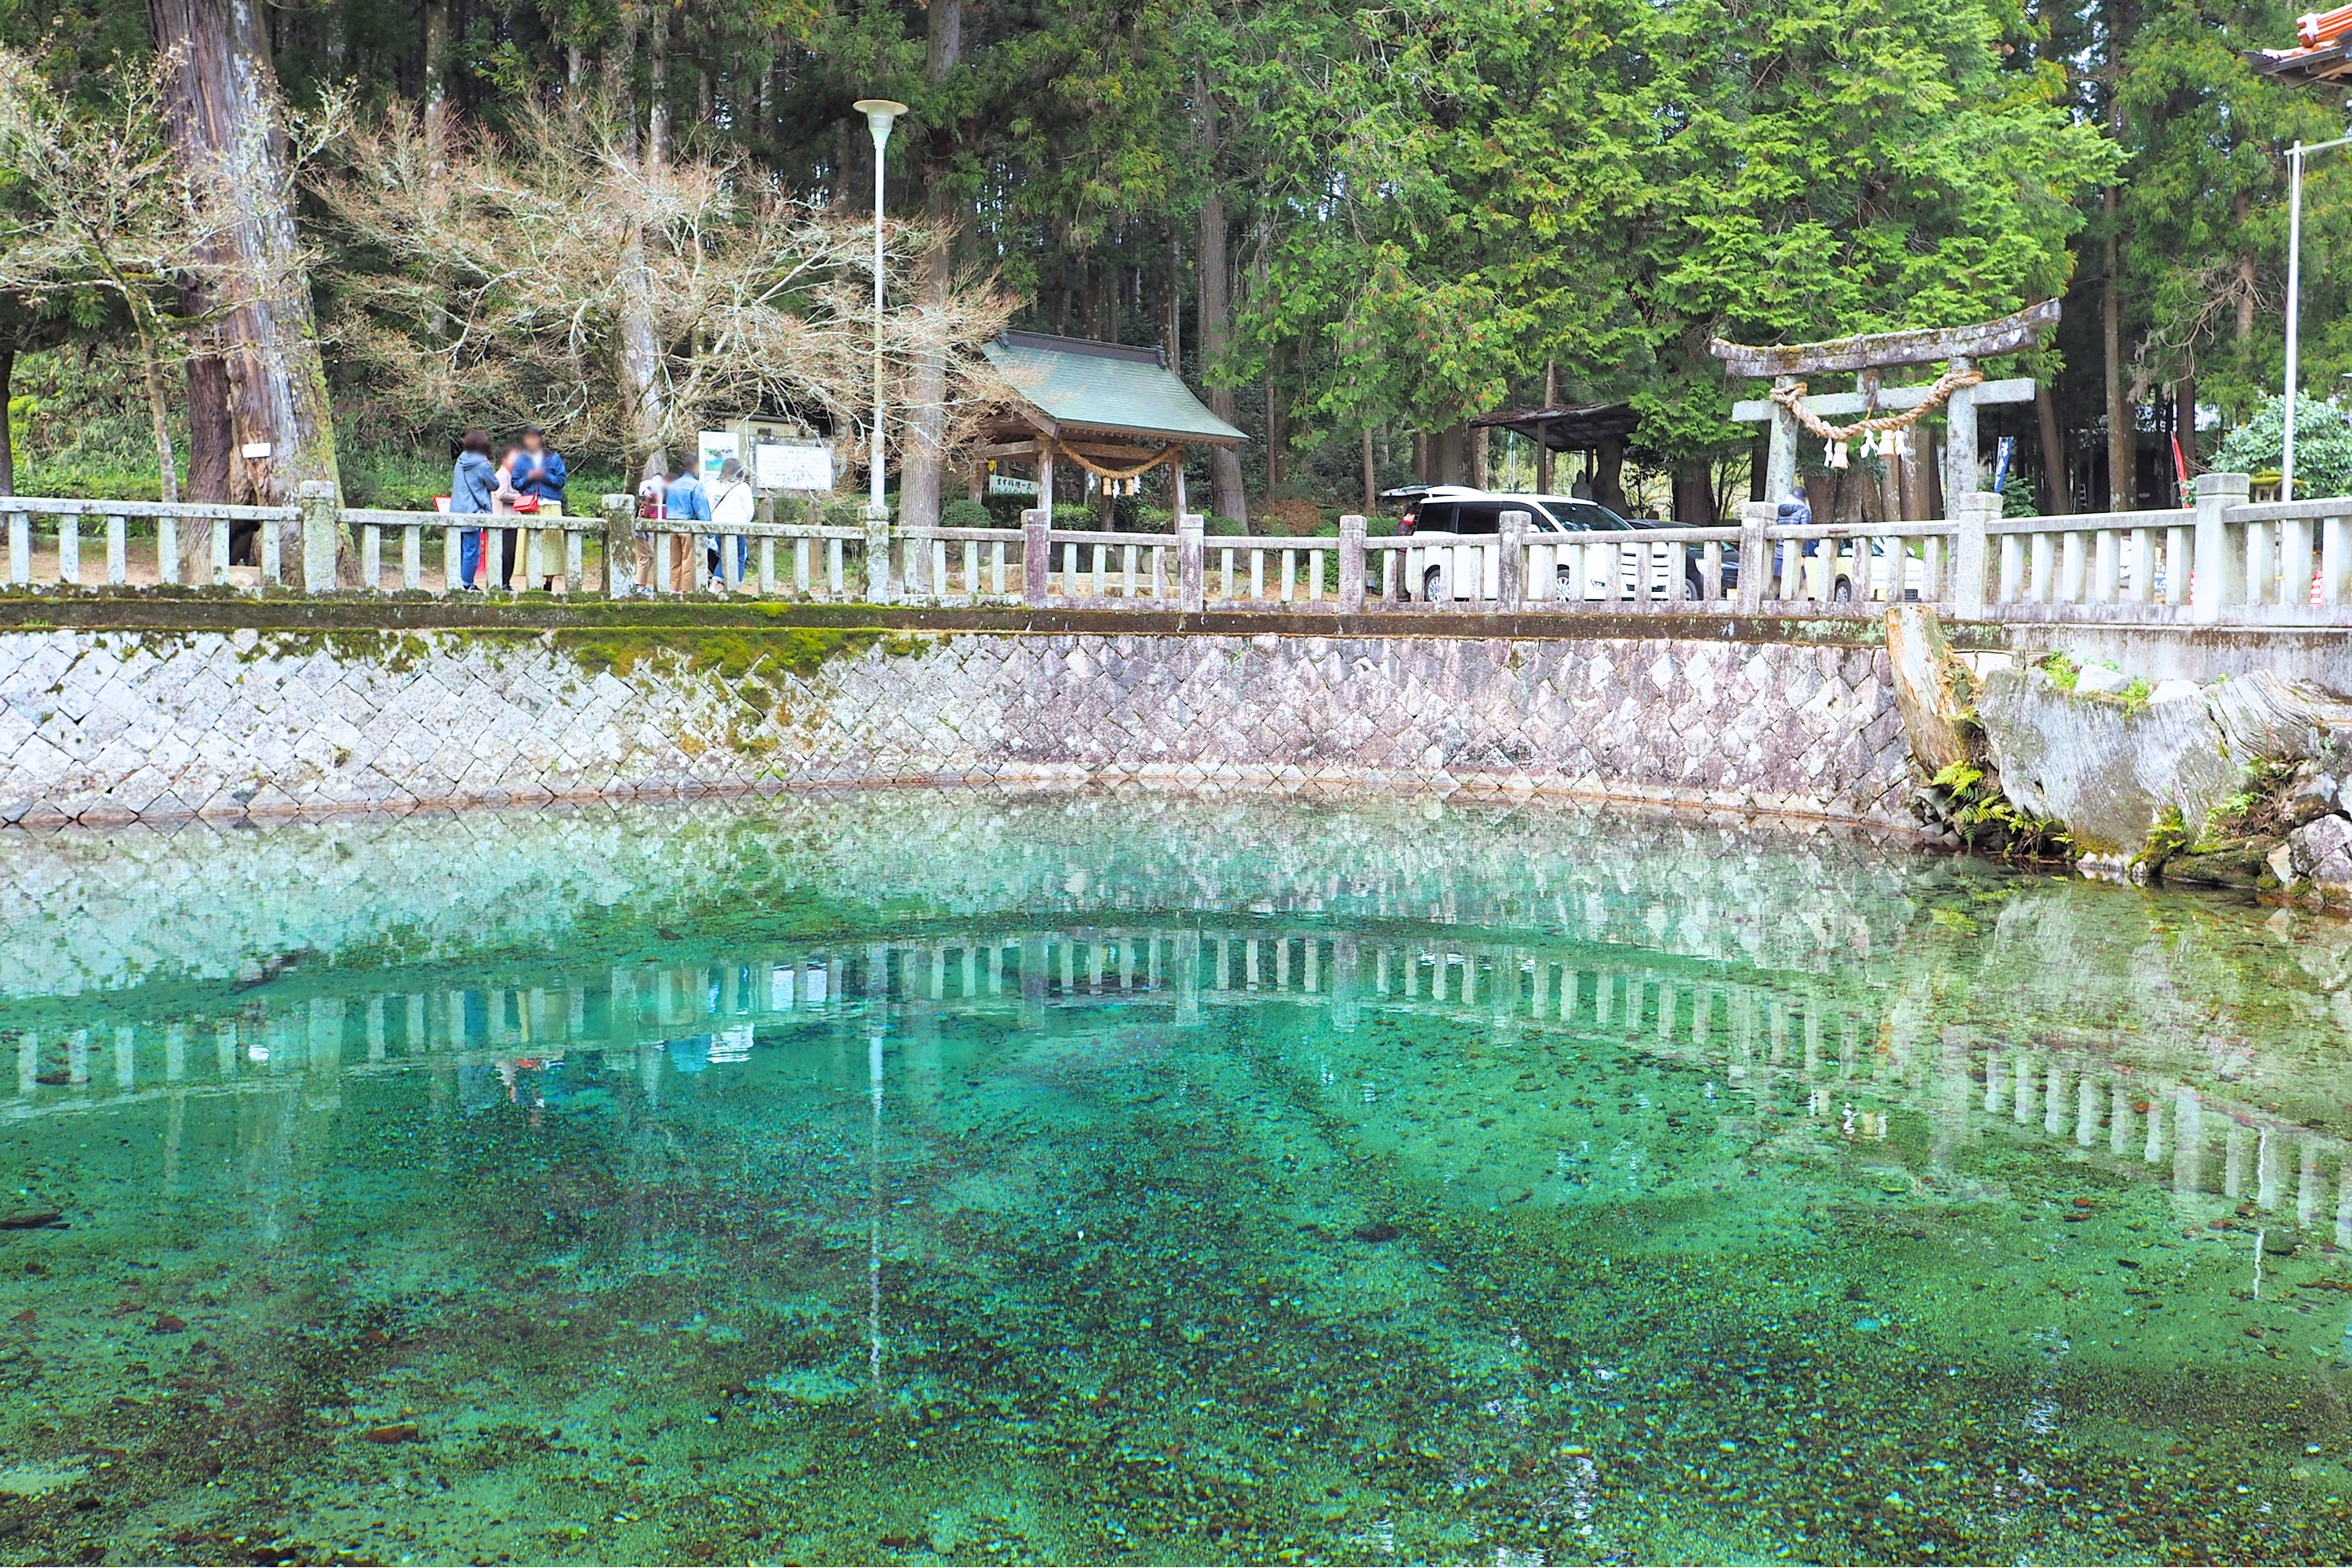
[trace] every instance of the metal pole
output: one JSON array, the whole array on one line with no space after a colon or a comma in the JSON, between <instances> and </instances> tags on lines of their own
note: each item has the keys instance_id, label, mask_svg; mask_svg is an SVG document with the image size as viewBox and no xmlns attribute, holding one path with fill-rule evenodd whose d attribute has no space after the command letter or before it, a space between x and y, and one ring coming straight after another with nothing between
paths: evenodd
<instances>
[{"instance_id":1,"label":"metal pole","mask_svg":"<svg viewBox=\"0 0 2352 1568\"><path fill-rule=\"evenodd\" d=\"M868 520L887 517L885 498L885 424L883 346L883 313L885 306L885 251L883 227L885 197L885 152L896 117L908 111L906 104L886 99L859 99L852 108L866 116L875 149L874 190L875 225L873 256L875 322L874 350L874 401L870 444Z\"/></svg>"},{"instance_id":2,"label":"metal pole","mask_svg":"<svg viewBox=\"0 0 2352 1568\"><path fill-rule=\"evenodd\" d=\"M2303 175L2308 155L2352 144L2352 136L2308 146L2297 141L2289 152L2291 180L2289 265L2286 300L2283 442L2280 500L2293 499L2299 350L2300 235Z\"/></svg>"},{"instance_id":3,"label":"metal pole","mask_svg":"<svg viewBox=\"0 0 2352 1568\"><path fill-rule=\"evenodd\" d=\"M873 254L875 327L873 370L874 406L870 458L870 508L880 509L885 504L884 371L883 366L883 314L885 307L885 255L883 227L885 201L885 161L882 153L890 130L887 120L875 136L874 203L875 216Z\"/></svg>"},{"instance_id":4,"label":"metal pole","mask_svg":"<svg viewBox=\"0 0 2352 1568\"><path fill-rule=\"evenodd\" d=\"M2297 392L2300 264L2299 259L2303 170L2305 149L2299 140L2291 150L2290 252L2286 302L2284 425L2280 500L2293 500Z\"/></svg>"}]
</instances>

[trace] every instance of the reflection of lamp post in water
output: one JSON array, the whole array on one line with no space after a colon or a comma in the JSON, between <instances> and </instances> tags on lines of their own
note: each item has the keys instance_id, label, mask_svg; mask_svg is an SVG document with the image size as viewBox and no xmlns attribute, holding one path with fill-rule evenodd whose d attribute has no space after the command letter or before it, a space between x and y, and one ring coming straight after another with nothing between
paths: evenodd
<instances>
[{"instance_id":1,"label":"reflection of lamp post in water","mask_svg":"<svg viewBox=\"0 0 2352 1568\"><path fill-rule=\"evenodd\" d=\"M869 1223L868 1291L869 1372L873 1396L878 1403L881 1393L880 1375L882 1353L879 1249L879 1226L883 1205L880 1147L884 1090L884 1044L887 1019L888 946L877 945L866 947L865 976L868 1021L869 1145Z\"/></svg>"},{"instance_id":2,"label":"reflection of lamp post in water","mask_svg":"<svg viewBox=\"0 0 2352 1568\"><path fill-rule=\"evenodd\" d=\"M879 1224L882 1204L879 1146L884 1086L884 1043L878 1019L869 1038L869 1369L876 1397L880 1396L881 1333L879 1254Z\"/></svg>"}]
</instances>

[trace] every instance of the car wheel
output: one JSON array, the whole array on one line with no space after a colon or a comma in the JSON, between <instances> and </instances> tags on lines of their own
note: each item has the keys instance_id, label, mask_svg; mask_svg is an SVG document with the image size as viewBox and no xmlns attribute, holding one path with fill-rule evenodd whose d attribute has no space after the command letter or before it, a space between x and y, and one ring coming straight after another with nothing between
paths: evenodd
<instances>
[{"instance_id":1,"label":"car wheel","mask_svg":"<svg viewBox=\"0 0 2352 1568\"><path fill-rule=\"evenodd\" d=\"M1696 575L1686 574L1681 580L1681 599L1686 602L1695 602L1705 599L1704 585Z\"/></svg>"},{"instance_id":2,"label":"car wheel","mask_svg":"<svg viewBox=\"0 0 2352 1568\"><path fill-rule=\"evenodd\" d=\"M1444 590L1444 569L1433 567L1425 572L1422 586L1422 599L1426 603L1437 603Z\"/></svg>"},{"instance_id":3,"label":"car wheel","mask_svg":"<svg viewBox=\"0 0 2352 1568\"><path fill-rule=\"evenodd\" d=\"M1833 585L1832 595L1832 601L1843 604L1851 603L1854 598L1853 584L1849 578L1840 577Z\"/></svg>"},{"instance_id":4,"label":"car wheel","mask_svg":"<svg viewBox=\"0 0 2352 1568\"><path fill-rule=\"evenodd\" d=\"M1573 603L1580 599L1575 571L1568 568L1560 568L1556 570L1555 598L1557 601L1563 603Z\"/></svg>"}]
</instances>

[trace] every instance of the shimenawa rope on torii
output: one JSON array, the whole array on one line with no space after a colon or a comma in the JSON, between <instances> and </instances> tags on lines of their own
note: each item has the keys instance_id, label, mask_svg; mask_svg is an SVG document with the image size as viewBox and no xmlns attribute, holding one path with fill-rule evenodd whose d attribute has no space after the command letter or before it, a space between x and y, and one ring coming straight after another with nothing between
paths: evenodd
<instances>
[{"instance_id":1,"label":"shimenawa rope on torii","mask_svg":"<svg viewBox=\"0 0 2352 1568\"><path fill-rule=\"evenodd\" d=\"M1864 417L1849 425L1832 427L1804 403L1808 385L1801 381L1772 390L1770 401L1789 410L1805 428L1827 443L1828 466L1840 470L1849 466L1846 445L1857 434L1865 436L1864 456L1868 457L1892 444L1879 441L1881 435L1906 430L1961 388L1981 383L1985 378L1979 371L1971 368L1946 371L1932 383L1920 404L1896 413L1874 414L1866 408Z\"/></svg>"}]
</instances>

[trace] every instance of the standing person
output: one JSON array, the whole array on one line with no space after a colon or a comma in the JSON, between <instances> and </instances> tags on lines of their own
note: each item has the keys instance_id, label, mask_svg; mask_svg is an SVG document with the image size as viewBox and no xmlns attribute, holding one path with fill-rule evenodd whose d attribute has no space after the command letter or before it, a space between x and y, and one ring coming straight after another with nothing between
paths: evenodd
<instances>
[{"instance_id":1,"label":"standing person","mask_svg":"<svg viewBox=\"0 0 2352 1568\"><path fill-rule=\"evenodd\" d=\"M724 592L726 586L721 556L730 534L734 536L738 583L748 573L749 537L742 530L754 520L756 498L739 458L728 457L722 465L717 490L709 501L709 513L717 535L707 545L706 559L713 591Z\"/></svg>"},{"instance_id":2,"label":"standing person","mask_svg":"<svg viewBox=\"0 0 2352 1568\"><path fill-rule=\"evenodd\" d=\"M1775 525L1783 526L1811 527L1814 520L1805 485L1801 478L1777 505ZM1817 555L1821 549L1819 540L1785 542L1777 554L1781 593L1786 597L1790 592L1788 582L1791 567L1803 558ZM1801 582L1794 591L1794 597L1804 597ZM1774 585L1768 580L1768 592Z\"/></svg>"},{"instance_id":3,"label":"standing person","mask_svg":"<svg viewBox=\"0 0 2352 1568\"><path fill-rule=\"evenodd\" d=\"M453 472L450 502L451 512L460 515L479 515L492 512L499 478L489 455L491 443L486 431L475 427L464 433ZM467 528L461 535L461 588L478 591L477 576L482 562L485 532L478 528Z\"/></svg>"},{"instance_id":4,"label":"standing person","mask_svg":"<svg viewBox=\"0 0 2352 1568\"><path fill-rule=\"evenodd\" d=\"M518 491L536 501L535 510L542 517L564 515L568 471L563 458L548 445L542 428L533 425L523 429L513 476ZM541 584L542 589L552 592L563 546L561 532L549 531L542 537L543 562L550 569Z\"/></svg>"},{"instance_id":5,"label":"standing person","mask_svg":"<svg viewBox=\"0 0 2352 1568\"><path fill-rule=\"evenodd\" d=\"M710 498L690 464L680 462L673 465L666 492L666 515L673 526L685 522L708 522L711 519ZM682 594L692 591L696 576L688 550L681 549L673 562L672 591Z\"/></svg>"},{"instance_id":6,"label":"standing person","mask_svg":"<svg viewBox=\"0 0 2352 1568\"><path fill-rule=\"evenodd\" d=\"M664 475L657 470L646 476L640 485L637 497L637 516L640 525L636 532L635 586L651 593L656 586L655 538L667 515L667 482Z\"/></svg>"},{"instance_id":7,"label":"standing person","mask_svg":"<svg viewBox=\"0 0 2352 1568\"><path fill-rule=\"evenodd\" d=\"M495 515L512 516L522 510L523 497L514 485L513 473L520 449L509 446L497 468L498 487L494 490L492 510ZM497 582L503 589L511 592L516 589L515 571L519 534L513 527L498 529L499 561Z\"/></svg>"}]
</instances>

